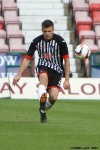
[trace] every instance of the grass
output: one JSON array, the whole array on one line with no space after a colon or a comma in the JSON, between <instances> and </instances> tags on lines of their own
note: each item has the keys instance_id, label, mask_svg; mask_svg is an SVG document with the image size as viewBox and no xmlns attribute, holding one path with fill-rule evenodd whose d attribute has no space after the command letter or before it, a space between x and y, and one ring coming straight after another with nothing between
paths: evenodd
<instances>
[{"instance_id":1,"label":"grass","mask_svg":"<svg viewBox=\"0 0 100 150\"><path fill-rule=\"evenodd\" d=\"M47 112L48 122L49 123L40 123L40 118L38 109L39 105L39 104L38 100L16 100L4 99L0 99L0 150L61 150L82 149L100 149L100 101L92 100L65 100L67 101L62 100L58 100L54 106Z\"/></svg>"}]
</instances>

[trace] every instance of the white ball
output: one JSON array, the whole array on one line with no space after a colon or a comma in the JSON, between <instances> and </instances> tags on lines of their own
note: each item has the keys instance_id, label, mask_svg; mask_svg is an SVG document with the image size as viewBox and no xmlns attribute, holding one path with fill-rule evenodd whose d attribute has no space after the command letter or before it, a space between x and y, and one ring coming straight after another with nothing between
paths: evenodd
<instances>
[{"instance_id":1,"label":"white ball","mask_svg":"<svg viewBox=\"0 0 100 150\"><path fill-rule=\"evenodd\" d=\"M80 44L75 48L74 53L76 57L77 58L82 60L88 58L90 55L90 50L88 46L84 44Z\"/></svg>"}]
</instances>

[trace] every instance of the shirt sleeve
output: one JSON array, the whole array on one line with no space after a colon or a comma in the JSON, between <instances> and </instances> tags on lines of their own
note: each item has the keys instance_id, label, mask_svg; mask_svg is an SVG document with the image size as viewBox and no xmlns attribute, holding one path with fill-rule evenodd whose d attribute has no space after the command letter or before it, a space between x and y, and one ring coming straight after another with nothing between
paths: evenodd
<instances>
[{"instance_id":1,"label":"shirt sleeve","mask_svg":"<svg viewBox=\"0 0 100 150\"><path fill-rule=\"evenodd\" d=\"M61 40L60 45L61 57L64 59L69 58L69 54L68 49L66 42L62 37Z\"/></svg>"},{"instance_id":2,"label":"shirt sleeve","mask_svg":"<svg viewBox=\"0 0 100 150\"><path fill-rule=\"evenodd\" d=\"M26 56L27 59L31 59L33 56L36 49L35 43L34 40L33 40L30 45L28 50Z\"/></svg>"}]
</instances>

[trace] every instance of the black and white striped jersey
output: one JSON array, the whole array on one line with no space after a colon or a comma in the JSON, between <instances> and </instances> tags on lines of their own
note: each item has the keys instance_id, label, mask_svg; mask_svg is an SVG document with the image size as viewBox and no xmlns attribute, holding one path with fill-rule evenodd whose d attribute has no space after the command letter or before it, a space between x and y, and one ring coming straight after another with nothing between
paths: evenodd
<instances>
[{"instance_id":1,"label":"black and white striped jersey","mask_svg":"<svg viewBox=\"0 0 100 150\"><path fill-rule=\"evenodd\" d=\"M63 70L63 59L69 58L69 55L67 45L65 41L60 35L54 34L52 39L49 41L45 41L43 35L43 34L39 36L34 39L33 40L30 45L29 48L28 53L27 51L26 57L27 59L31 59L34 54L34 53L37 49L38 53L38 55L39 57L37 66L46 66L62 74Z\"/></svg>"}]
</instances>

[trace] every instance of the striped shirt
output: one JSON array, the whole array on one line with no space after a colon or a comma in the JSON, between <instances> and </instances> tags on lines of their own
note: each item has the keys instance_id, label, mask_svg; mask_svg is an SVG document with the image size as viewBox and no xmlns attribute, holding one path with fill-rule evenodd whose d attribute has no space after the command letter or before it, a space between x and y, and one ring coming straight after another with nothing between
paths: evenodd
<instances>
[{"instance_id":1,"label":"striped shirt","mask_svg":"<svg viewBox=\"0 0 100 150\"><path fill-rule=\"evenodd\" d=\"M43 35L43 34L39 36L34 39L33 40L30 45L27 53L26 56L27 59L31 59L33 56L35 51L36 51L37 49L39 58L38 62L37 67L40 66L46 66L62 74L63 72L63 59L69 58L69 55L67 45L65 41L60 35L54 34L52 39L48 41L45 41Z\"/></svg>"}]
</instances>

